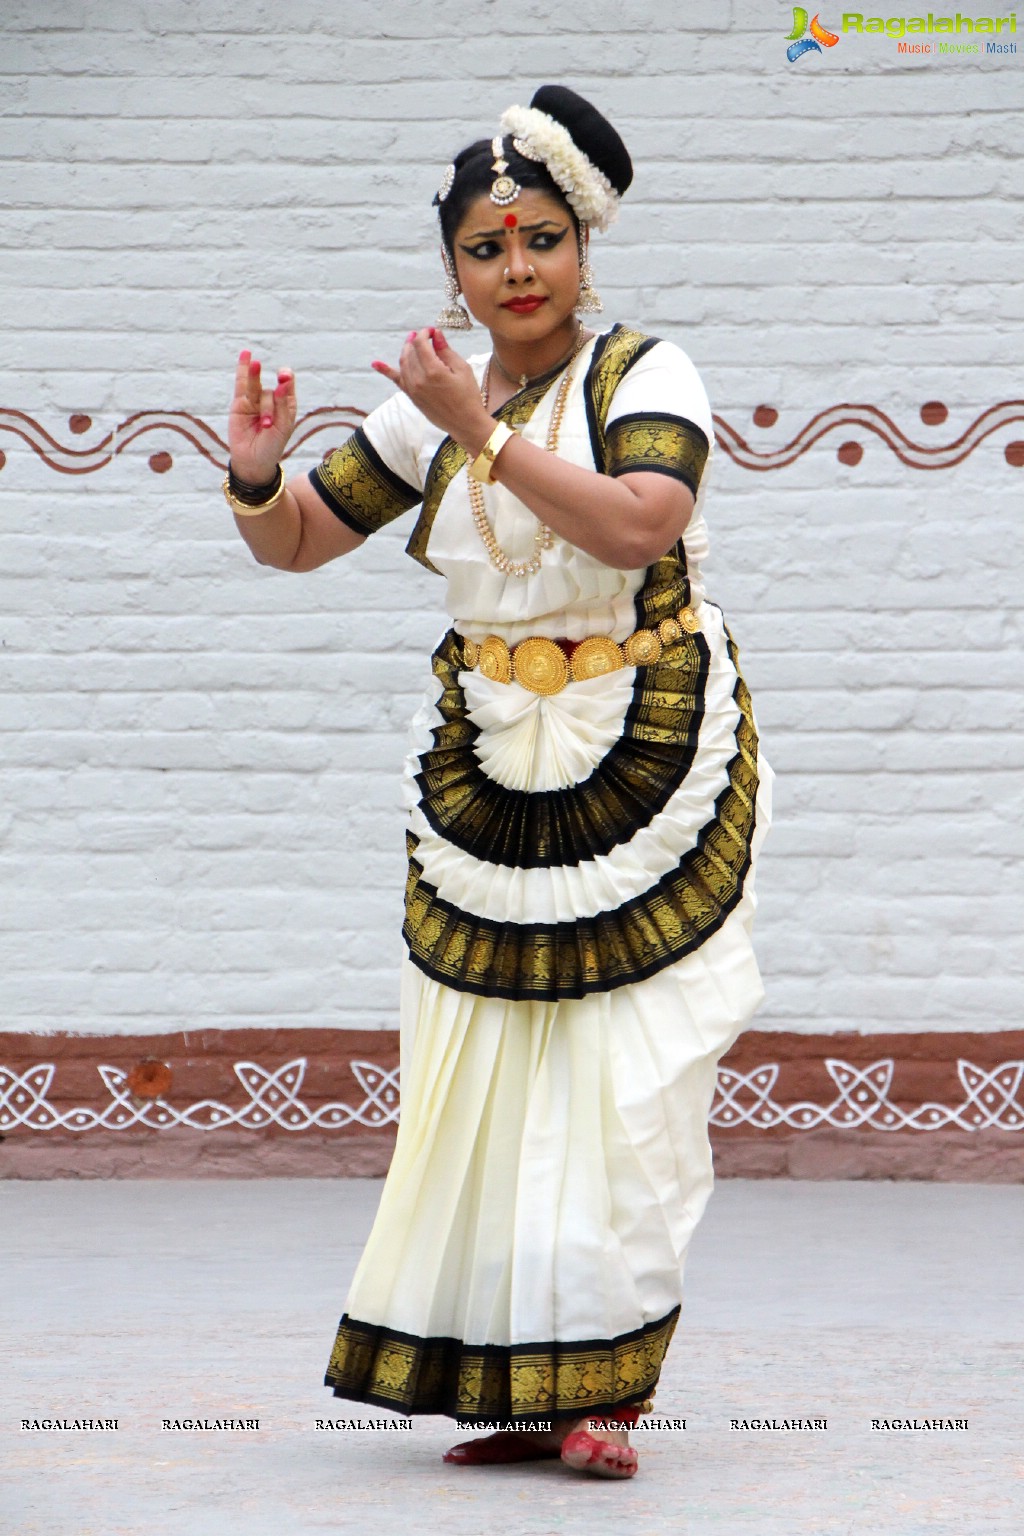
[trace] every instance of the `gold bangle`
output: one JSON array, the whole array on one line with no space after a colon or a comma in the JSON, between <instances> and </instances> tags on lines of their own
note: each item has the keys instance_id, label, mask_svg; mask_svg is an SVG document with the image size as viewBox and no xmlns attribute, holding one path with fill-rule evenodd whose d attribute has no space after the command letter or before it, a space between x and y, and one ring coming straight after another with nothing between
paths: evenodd
<instances>
[{"instance_id":1,"label":"gold bangle","mask_svg":"<svg viewBox=\"0 0 1024 1536\"><path fill-rule=\"evenodd\" d=\"M225 476L222 486L224 496L233 513L240 517L259 516L270 511L279 504L286 493L287 488L282 467L278 464L278 483L269 498L265 501L254 505L241 501L230 489L230 472Z\"/></svg>"},{"instance_id":2,"label":"gold bangle","mask_svg":"<svg viewBox=\"0 0 1024 1536\"><path fill-rule=\"evenodd\" d=\"M497 455L506 444L516 433L504 423L498 422L477 457L468 467L470 476L485 484L495 483L492 469Z\"/></svg>"}]
</instances>

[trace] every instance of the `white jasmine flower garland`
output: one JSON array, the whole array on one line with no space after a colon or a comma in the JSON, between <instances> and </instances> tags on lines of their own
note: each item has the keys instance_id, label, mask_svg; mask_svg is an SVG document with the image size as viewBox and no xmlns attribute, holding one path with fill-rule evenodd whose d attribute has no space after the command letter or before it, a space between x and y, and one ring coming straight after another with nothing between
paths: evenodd
<instances>
[{"instance_id":1,"label":"white jasmine flower garland","mask_svg":"<svg viewBox=\"0 0 1024 1536\"><path fill-rule=\"evenodd\" d=\"M500 125L503 133L512 135L517 150L525 157L544 164L580 220L603 233L617 217L620 199L609 180L576 145L567 129L548 114L536 109L513 105L503 113Z\"/></svg>"}]
</instances>

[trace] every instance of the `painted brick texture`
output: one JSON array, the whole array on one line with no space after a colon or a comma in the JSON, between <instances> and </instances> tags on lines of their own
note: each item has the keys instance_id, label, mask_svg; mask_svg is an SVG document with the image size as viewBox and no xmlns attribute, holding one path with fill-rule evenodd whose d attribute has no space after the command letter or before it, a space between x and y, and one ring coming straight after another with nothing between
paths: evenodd
<instances>
[{"instance_id":1,"label":"painted brick texture","mask_svg":"<svg viewBox=\"0 0 1024 1536\"><path fill-rule=\"evenodd\" d=\"M618 225L592 249L607 316L675 339L695 358L717 413L760 449L787 443L817 411L844 401L877 404L915 443L949 443L995 402L1022 399L1020 248L1021 58L906 60L891 39L845 38L829 53L786 62L791 7L734 3L457 4L149 3L8 0L0 28L0 361L4 407L28 413L62 443L84 446L139 409L186 410L222 433L234 359L242 344L297 371L300 407L375 405L387 388L367 365L435 315L442 291L431 198L446 159L543 80L562 79L599 101L623 132L638 167ZM0 682L0 1029L110 1033L252 1026L393 1027L405 861L398 784L406 731L443 618L440 584L403 555L411 514L347 560L300 578L254 566L219 495L220 473L177 434L148 434L104 468L77 477L50 469L16 433L1 433ZM824 438L788 468L757 474L719 454L707 511L713 545L707 583L735 632L777 785L776 821L762 867L757 942L768 991L758 1028L812 1032L1012 1029L1021 1025L1022 474L1003 453L1024 426L987 437L956 469L914 471L868 431L858 465L836 462L842 432ZM944 424L921 423L926 400L947 404ZM751 425L755 406L779 411L771 429ZM67 425L74 412L93 420L79 440ZM332 443L320 435L303 450L310 463ZM174 463L156 475L147 461L161 449Z\"/></svg>"}]
</instances>

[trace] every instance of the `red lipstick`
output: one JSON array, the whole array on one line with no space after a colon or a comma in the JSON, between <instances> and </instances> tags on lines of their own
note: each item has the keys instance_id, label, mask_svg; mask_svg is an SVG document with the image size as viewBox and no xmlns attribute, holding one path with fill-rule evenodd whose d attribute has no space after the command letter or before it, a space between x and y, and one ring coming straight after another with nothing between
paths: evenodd
<instances>
[{"instance_id":1,"label":"red lipstick","mask_svg":"<svg viewBox=\"0 0 1024 1536\"><path fill-rule=\"evenodd\" d=\"M500 306L519 314L533 314L543 303L547 302L546 298L538 296L523 296L506 301Z\"/></svg>"}]
</instances>

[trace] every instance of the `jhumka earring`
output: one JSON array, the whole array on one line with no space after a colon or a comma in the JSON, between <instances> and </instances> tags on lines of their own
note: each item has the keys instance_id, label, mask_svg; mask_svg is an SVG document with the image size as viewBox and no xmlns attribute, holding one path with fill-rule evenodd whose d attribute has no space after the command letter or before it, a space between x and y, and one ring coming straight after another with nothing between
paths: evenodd
<instances>
[{"instance_id":1,"label":"jhumka earring","mask_svg":"<svg viewBox=\"0 0 1024 1536\"><path fill-rule=\"evenodd\" d=\"M603 312L603 302L593 285L594 281L588 253L588 231L586 223L580 223L580 292L575 308L578 314Z\"/></svg>"},{"instance_id":2,"label":"jhumka earring","mask_svg":"<svg viewBox=\"0 0 1024 1536\"><path fill-rule=\"evenodd\" d=\"M445 304L435 323L439 328L453 330L467 330L472 328L472 321L466 309L457 302L460 292L454 260L449 253L446 245L442 244L442 255L446 274L445 285Z\"/></svg>"}]
</instances>

